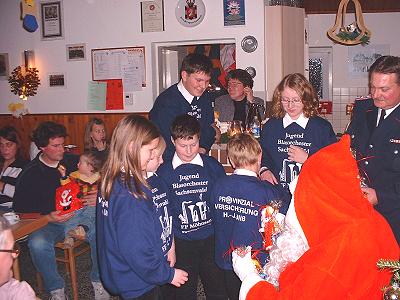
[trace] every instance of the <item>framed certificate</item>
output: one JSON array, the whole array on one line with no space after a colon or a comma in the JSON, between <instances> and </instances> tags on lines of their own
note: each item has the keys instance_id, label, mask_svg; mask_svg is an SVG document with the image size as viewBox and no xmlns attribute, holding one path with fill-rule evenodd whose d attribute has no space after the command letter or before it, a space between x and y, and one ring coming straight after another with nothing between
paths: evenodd
<instances>
[{"instance_id":1,"label":"framed certificate","mask_svg":"<svg viewBox=\"0 0 400 300\"><path fill-rule=\"evenodd\" d=\"M142 32L155 32L164 31L164 19L163 4L163 0L157 0L153 1L141 1L141 28Z\"/></svg>"},{"instance_id":2,"label":"framed certificate","mask_svg":"<svg viewBox=\"0 0 400 300\"><path fill-rule=\"evenodd\" d=\"M43 40L54 39L62 39L64 34L63 29L63 24L62 20L63 16L62 7L61 1L47 1L40 3L41 23L41 31Z\"/></svg>"}]
</instances>

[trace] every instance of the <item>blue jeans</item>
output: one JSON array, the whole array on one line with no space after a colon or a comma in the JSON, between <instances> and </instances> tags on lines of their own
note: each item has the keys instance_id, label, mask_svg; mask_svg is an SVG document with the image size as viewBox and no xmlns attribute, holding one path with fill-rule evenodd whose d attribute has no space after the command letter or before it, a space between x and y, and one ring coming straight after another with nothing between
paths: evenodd
<instances>
[{"instance_id":1,"label":"blue jeans","mask_svg":"<svg viewBox=\"0 0 400 300\"><path fill-rule=\"evenodd\" d=\"M41 229L33 233L29 236L28 243L32 260L37 270L42 275L47 293L64 287L64 279L59 275L55 258L55 250L54 245L58 242L63 240L65 236L65 233L79 225L85 225L88 229L86 236L91 248L92 267L91 274L91 281L96 282L100 282L97 257L95 226L95 207L87 207L78 211L77 211L74 217L63 223L50 223Z\"/></svg>"}]
</instances>

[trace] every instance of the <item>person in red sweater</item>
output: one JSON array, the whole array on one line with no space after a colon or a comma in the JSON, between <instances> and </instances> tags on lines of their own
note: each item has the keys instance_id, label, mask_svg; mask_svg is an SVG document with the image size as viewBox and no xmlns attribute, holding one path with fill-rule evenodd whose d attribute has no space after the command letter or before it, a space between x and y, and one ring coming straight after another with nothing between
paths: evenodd
<instances>
[{"instance_id":1,"label":"person in red sweater","mask_svg":"<svg viewBox=\"0 0 400 300\"><path fill-rule=\"evenodd\" d=\"M271 255L271 264L280 263L280 257L287 260L284 268L266 269L267 280L263 280L255 273L250 254L250 247L246 247L247 253L239 255L237 251L233 253L233 267L242 282L240 298L249 300L258 299L382 299L382 287L389 284L391 273L378 270L376 263L380 258L397 260L399 256L399 247L387 222L370 204L361 190L357 164L350 151L350 137L346 134L340 142L328 146L309 158L304 164L295 189L293 199L285 220L286 224L283 235L289 233L297 243L297 255L290 253ZM288 247L283 247L277 238L280 251L286 251Z\"/></svg>"}]
</instances>

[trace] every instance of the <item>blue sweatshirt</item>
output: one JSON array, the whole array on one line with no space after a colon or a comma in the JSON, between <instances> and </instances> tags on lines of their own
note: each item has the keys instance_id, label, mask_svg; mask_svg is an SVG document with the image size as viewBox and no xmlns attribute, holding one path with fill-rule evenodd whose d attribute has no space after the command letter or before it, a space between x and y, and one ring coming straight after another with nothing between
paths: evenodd
<instances>
[{"instance_id":1,"label":"blue sweatshirt","mask_svg":"<svg viewBox=\"0 0 400 300\"><path fill-rule=\"evenodd\" d=\"M305 129L296 123L292 123L285 128L283 126L283 122L282 118L276 119L273 118L267 121L262 131L260 142L262 149L262 166L268 167L283 187L288 187L288 185L301 170L302 164L288 160L288 149L290 145L295 145L304 149L310 156L322 148L332 143L336 142L336 137L330 123L321 117L311 117L308 121Z\"/></svg>"},{"instance_id":2,"label":"blue sweatshirt","mask_svg":"<svg viewBox=\"0 0 400 300\"><path fill-rule=\"evenodd\" d=\"M154 212L151 192L143 186L148 199L134 197L120 178L113 183L110 199L104 199L99 195L97 203L97 243L99 264L102 281L107 289L112 293L120 295L124 298L133 298L144 294L156 286L172 282L175 270L169 266L161 250L162 245L157 227L159 222Z\"/></svg>"},{"instance_id":3,"label":"blue sweatshirt","mask_svg":"<svg viewBox=\"0 0 400 300\"><path fill-rule=\"evenodd\" d=\"M153 176L149 177L147 181L151 187L153 206L154 211L156 215L157 222L157 235L161 239L162 245L162 251L165 257L172 246L173 235L172 234L172 217L170 205L169 200L169 193L168 188L164 182L160 178L155 172Z\"/></svg>"},{"instance_id":4,"label":"blue sweatshirt","mask_svg":"<svg viewBox=\"0 0 400 300\"><path fill-rule=\"evenodd\" d=\"M210 149L215 139L215 130L211 126L214 121L214 115L211 96L208 92L204 92L201 97L189 104L177 88L177 84L174 84L166 90L161 93L156 99L152 109L150 111L149 118L159 129L168 146L163 154L164 160L168 160L172 159L175 150L171 140L170 128L173 121L178 115L187 114L194 116L199 121L201 128L200 143L200 147L207 149Z\"/></svg>"},{"instance_id":5,"label":"blue sweatshirt","mask_svg":"<svg viewBox=\"0 0 400 300\"><path fill-rule=\"evenodd\" d=\"M238 247L251 245L253 250L257 250L262 249L262 237L259 231L261 227L261 208L269 203L273 200L282 200L281 213L285 214L288 208L289 203L289 199L283 197L288 193L281 193L281 189L279 186L275 187L268 182L262 181L256 177L252 176L233 174L217 181L211 195L211 209L215 232L215 260L217 265L224 270L232 270L231 250ZM263 265L266 261L266 254L259 254L258 258Z\"/></svg>"},{"instance_id":6,"label":"blue sweatshirt","mask_svg":"<svg viewBox=\"0 0 400 300\"><path fill-rule=\"evenodd\" d=\"M214 233L210 211L210 192L218 178L226 176L225 172L221 164L211 156L200 155L203 161L203 166L195 164L187 163L180 165L174 170L170 161L161 165L157 172L162 179L166 182L171 192L171 205L173 216L173 228L174 236L180 239L187 240L198 240L207 238Z\"/></svg>"}]
</instances>

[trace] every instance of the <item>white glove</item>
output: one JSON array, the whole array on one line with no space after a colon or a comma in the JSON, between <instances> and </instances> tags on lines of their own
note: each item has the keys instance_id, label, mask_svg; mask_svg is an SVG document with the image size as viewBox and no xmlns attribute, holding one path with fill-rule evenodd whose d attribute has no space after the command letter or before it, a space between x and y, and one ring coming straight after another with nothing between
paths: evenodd
<instances>
[{"instance_id":1,"label":"white glove","mask_svg":"<svg viewBox=\"0 0 400 300\"><path fill-rule=\"evenodd\" d=\"M242 282L249 274L257 274L256 270L251 258L251 246L247 246L245 250L245 255L243 256L237 253L244 252L243 250L239 249L235 249L232 253L232 258L233 268L235 272Z\"/></svg>"}]
</instances>

